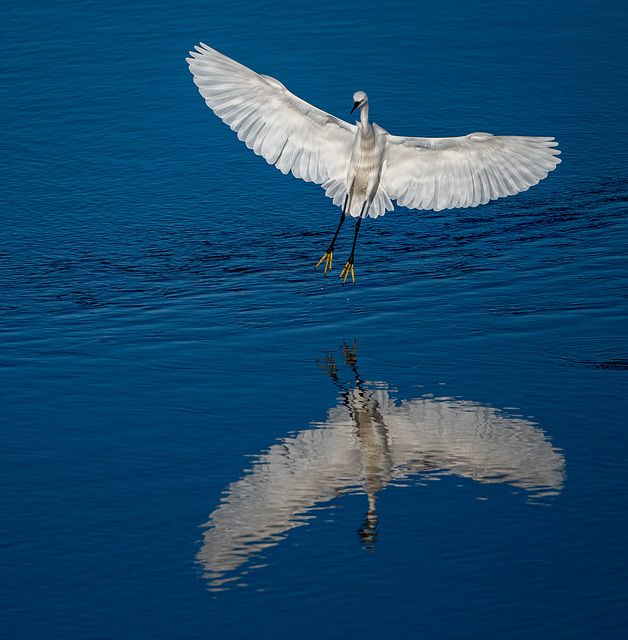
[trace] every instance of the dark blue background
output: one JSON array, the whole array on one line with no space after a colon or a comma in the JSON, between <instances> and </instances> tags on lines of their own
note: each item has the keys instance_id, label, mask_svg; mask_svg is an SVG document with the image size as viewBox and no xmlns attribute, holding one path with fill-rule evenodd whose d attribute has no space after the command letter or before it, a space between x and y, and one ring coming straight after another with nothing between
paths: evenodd
<instances>
[{"instance_id":1,"label":"dark blue background","mask_svg":"<svg viewBox=\"0 0 628 640\"><path fill-rule=\"evenodd\" d=\"M0 429L2 637L10 638L370 638L398 636L435 638L620 638L626 627L626 381L628 361L626 277L627 16L625 4L554 0L539 2L252 2L41 2L3 2L0 35L1 218L0 273ZM364 494L346 494L266 552L263 563L226 592L210 592L196 559L204 524L227 486L278 439L310 427L340 402L337 389L316 364L345 341L356 342L361 377L384 382L403 400L429 393L465 399L532 419L564 456L567 470L563 492L539 505L506 484L482 484L455 477L385 489L379 497L380 533L376 550L365 554L355 533L366 511ZM293 93L347 120L354 90L368 91L373 121L399 135L460 135L480 129L498 134L556 135L563 163L544 182L521 195L477 208L436 213L399 210L362 226L353 288L313 270L336 225L338 212L318 187L282 175L253 154L204 106L183 59L199 40L284 83ZM350 228L337 246L337 266L348 249Z\"/></svg>"}]
</instances>

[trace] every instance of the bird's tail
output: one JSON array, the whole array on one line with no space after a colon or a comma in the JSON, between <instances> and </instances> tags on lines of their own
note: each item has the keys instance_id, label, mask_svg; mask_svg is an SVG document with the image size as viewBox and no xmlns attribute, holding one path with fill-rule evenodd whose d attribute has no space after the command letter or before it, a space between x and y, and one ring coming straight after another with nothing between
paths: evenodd
<instances>
[{"instance_id":1,"label":"bird's tail","mask_svg":"<svg viewBox=\"0 0 628 640\"><path fill-rule=\"evenodd\" d=\"M343 207L346 194L346 176L341 176L329 179L321 185L325 191L326 196L331 198L336 206ZM390 198L384 188L380 184L374 198L368 208L367 213L368 217L375 218L386 213L386 211L392 211L394 206ZM348 214L354 217L358 217L362 210L363 201L355 199L350 204Z\"/></svg>"}]
</instances>

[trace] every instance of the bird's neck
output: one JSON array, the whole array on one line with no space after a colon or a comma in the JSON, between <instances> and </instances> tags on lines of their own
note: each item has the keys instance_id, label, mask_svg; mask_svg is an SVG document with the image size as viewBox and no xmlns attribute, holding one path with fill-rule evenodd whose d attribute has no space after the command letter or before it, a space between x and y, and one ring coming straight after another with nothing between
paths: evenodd
<instances>
[{"instance_id":1,"label":"bird's neck","mask_svg":"<svg viewBox=\"0 0 628 640\"><path fill-rule=\"evenodd\" d=\"M369 107L368 102L360 108L360 121L363 129L366 130L369 128Z\"/></svg>"}]
</instances>

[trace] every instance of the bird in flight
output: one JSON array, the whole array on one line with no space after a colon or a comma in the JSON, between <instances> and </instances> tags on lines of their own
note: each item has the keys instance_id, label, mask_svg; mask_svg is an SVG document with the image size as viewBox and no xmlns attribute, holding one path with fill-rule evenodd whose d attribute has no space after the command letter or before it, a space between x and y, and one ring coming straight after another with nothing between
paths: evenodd
<instances>
[{"instance_id":1,"label":"bird in flight","mask_svg":"<svg viewBox=\"0 0 628 640\"><path fill-rule=\"evenodd\" d=\"M353 94L353 110L360 108L360 120L354 124L348 123L313 106L291 93L276 79L256 72L202 43L195 47L187 61L195 82L210 109L229 126L248 147L282 172L322 186L325 192L342 211L339 223L329 247L316 266L324 262L324 274L331 269L335 242L346 216L357 218L351 253L340 275L344 285L350 274L354 284L354 255L360 223L367 216L375 218L394 208L392 201L409 209L436 210L471 207L526 190L547 176L560 162L553 137L501 136L478 132L458 137L435 138L395 136L369 120L369 101L366 93L360 90Z\"/></svg>"}]
</instances>

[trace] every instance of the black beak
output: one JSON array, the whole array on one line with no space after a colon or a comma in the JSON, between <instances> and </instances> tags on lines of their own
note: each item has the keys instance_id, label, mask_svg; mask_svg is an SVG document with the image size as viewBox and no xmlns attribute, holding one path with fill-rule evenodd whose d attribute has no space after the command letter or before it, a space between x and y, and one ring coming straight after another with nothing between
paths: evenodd
<instances>
[{"instance_id":1,"label":"black beak","mask_svg":"<svg viewBox=\"0 0 628 640\"><path fill-rule=\"evenodd\" d=\"M360 103L356 101L353 106L352 111L351 109L350 116L355 110L355 109L359 107L360 105Z\"/></svg>"}]
</instances>

